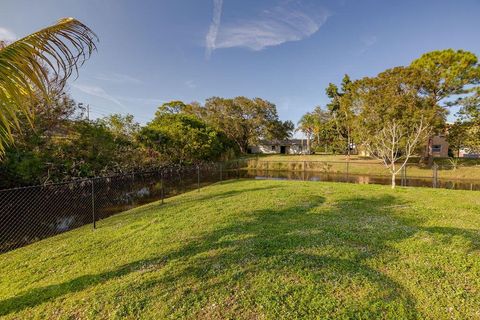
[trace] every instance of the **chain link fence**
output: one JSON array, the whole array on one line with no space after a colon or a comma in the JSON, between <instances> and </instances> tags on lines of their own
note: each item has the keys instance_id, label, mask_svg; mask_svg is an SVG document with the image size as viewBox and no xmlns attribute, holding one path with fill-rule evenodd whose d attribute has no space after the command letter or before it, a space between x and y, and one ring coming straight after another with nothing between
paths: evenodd
<instances>
[{"instance_id":1,"label":"chain link fence","mask_svg":"<svg viewBox=\"0 0 480 320\"><path fill-rule=\"evenodd\" d=\"M151 202L160 200L205 186L216 182L240 177L242 169L246 164L243 160L229 162L208 164L193 166L170 166L155 171L130 173L106 177L100 177L53 184L0 190L0 253L5 252L54 235L88 224L95 228L98 221L120 212Z\"/></svg>"}]
</instances>

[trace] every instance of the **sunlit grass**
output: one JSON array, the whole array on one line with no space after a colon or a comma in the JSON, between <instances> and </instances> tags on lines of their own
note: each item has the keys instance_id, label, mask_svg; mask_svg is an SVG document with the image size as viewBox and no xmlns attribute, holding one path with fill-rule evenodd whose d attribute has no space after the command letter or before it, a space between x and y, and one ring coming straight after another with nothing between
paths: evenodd
<instances>
[{"instance_id":1,"label":"sunlit grass","mask_svg":"<svg viewBox=\"0 0 480 320\"><path fill-rule=\"evenodd\" d=\"M156 203L132 210L99 222L95 232L88 226L0 255L0 315L10 318L75 319L130 318L204 318L253 318L391 318L470 319L480 317L480 192L417 188L392 190L386 186L312 182L240 180L218 184L166 200L165 206Z\"/></svg>"}]
</instances>

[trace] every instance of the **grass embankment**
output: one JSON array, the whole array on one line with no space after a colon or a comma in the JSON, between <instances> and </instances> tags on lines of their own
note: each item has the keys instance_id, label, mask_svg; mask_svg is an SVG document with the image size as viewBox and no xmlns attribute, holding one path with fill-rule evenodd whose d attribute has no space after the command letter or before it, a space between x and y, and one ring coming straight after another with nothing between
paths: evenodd
<instances>
[{"instance_id":1,"label":"grass embankment","mask_svg":"<svg viewBox=\"0 0 480 320\"><path fill-rule=\"evenodd\" d=\"M0 255L0 315L10 318L90 319L113 318L205 318L272 318L390 318L471 319L480 317L480 197L478 192L415 188L392 190L385 186L313 182L240 180L222 183L166 200L165 206L155 203L100 221L95 232L88 226Z\"/></svg>"},{"instance_id":2,"label":"grass embankment","mask_svg":"<svg viewBox=\"0 0 480 320\"><path fill-rule=\"evenodd\" d=\"M269 170L303 171L305 166L305 171L310 171L328 173L345 173L347 170L346 162L348 158L344 155L266 155L255 158L251 158L248 162L248 167L252 169L266 170L268 165ZM451 162L447 159L434 159L439 166L438 173L438 178L443 179L455 179L480 180L480 159L459 159L455 169ZM389 176L390 174L381 161L373 159L352 155L349 160L348 171L351 174ZM432 168L418 164L419 159L412 159L407 167L407 176L411 178L431 178L433 174Z\"/></svg>"}]
</instances>

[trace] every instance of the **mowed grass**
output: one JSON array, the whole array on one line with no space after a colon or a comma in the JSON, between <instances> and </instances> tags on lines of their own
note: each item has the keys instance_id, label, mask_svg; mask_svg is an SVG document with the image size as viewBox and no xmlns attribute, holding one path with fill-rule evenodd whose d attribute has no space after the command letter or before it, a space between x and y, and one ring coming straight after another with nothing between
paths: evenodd
<instances>
[{"instance_id":1,"label":"mowed grass","mask_svg":"<svg viewBox=\"0 0 480 320\"><path fill-rule=\"evenodd\" d=\"M480 319L480 192L414 188L392 190L386 186L313 182L240 180L217 184L167 200L165 204L154 203L121 214L99 222L95 232L88 226L0 255L0 315L12 319L32 318L45 319L112 319L119 318L142 319L183 318L202 319L237 318L241 319L362 318L405 319L409 318L452 319Z\"/></svg>"}]
</instances>

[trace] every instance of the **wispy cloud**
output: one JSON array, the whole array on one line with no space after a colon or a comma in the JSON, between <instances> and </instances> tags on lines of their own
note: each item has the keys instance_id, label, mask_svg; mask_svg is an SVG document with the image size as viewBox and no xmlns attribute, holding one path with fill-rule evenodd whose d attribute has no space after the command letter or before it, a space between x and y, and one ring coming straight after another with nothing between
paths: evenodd
<instances>
[{"instance_id":1,"label":"wispy cloud","mask_svg":"<svg viewBox=\"0 0 480 320\"><path fill-rule=\"evenodd\" d=\"M221 13L217 12L220 6L214 1L214 18L211 23L209 31L206 38L206 52L208 57L215 49L224 48L243 47L258 51L270 46L274 46L291 41L299 41L312 35L318 31L322 25L326 22L330 15L327 9L318 6L307 8L298 1L287 1L269 10L265 10L259 13L256 17L248 19L229 22L220 27L220 17ZM215 14L219 16L215 20Z\"/></svg>"},{"instance_id":2,"label":"wispy cloud","mask_svg":"<svg viewBox=\"0 0 480 320\"><path fill-rule=\"evenodd\" d=\"M10 30L6 28L0 27L0 41L13 41L17 39L17 35L13 32Z\"/></svg>"},{"instance_id":3,"label":"wispy cloud","mask_svg":"<svg viewBox=\"0 0 480 320\"><path fill-rule=\"evenodd\" d=\"M89 95L105 99L106 100L110 101L122 107L125 107L119 100L118 98L107 93L102 87L98 86L87 85L81 84L72 84L73 87L80 91Z\"/></svg>"},{"instance_id":4,"label":"wispy cloud","mask_svg":"<svg viewBox=\"0 0 480 320\"><path fill-rule=\"evenodd\" d=\"M193 89L197 87L196 83L192 80L187 80L185 83L185 85L189 88Z\"/></svg>"},{"instance_id":5,"label":"wispy cloud","mask_svg":"<svg viewBox=\"0 0 480 320\"><path fill-rule=\"evenodd\" d=\"M359 52L359 54L363 54L365 52L371 47L376 44L378 40L377 36L373 35L369 35L367 36L362 36L360 39L362 46Z\"/></svg>"},{"instance_id":6,"label":"wispy cloud","mask_svg":"<svg viewBox=\"0 0 480 320\"><path fill-rule=\"evenodd\" d=\"M116 73L111 73L113 74L98 74L95 78L95 79L114 83L127 84L138 84L142 83L142 81L136 78L132 77L128 75Z\"/></svg>"},{"instance_id":7,"label":"wispy cloud","mask_svg":"<svg viewBox=\"0 0 480 320\"><path fill-rule=\"evenodd\" d=\"M209 58L211 54L216 47L216 41L220 25L221 17L222 10L223 0L213 0L213 16L212 21L210 25L209 30L206 36L206 57Z\"/></svg>"}]
</instances>

